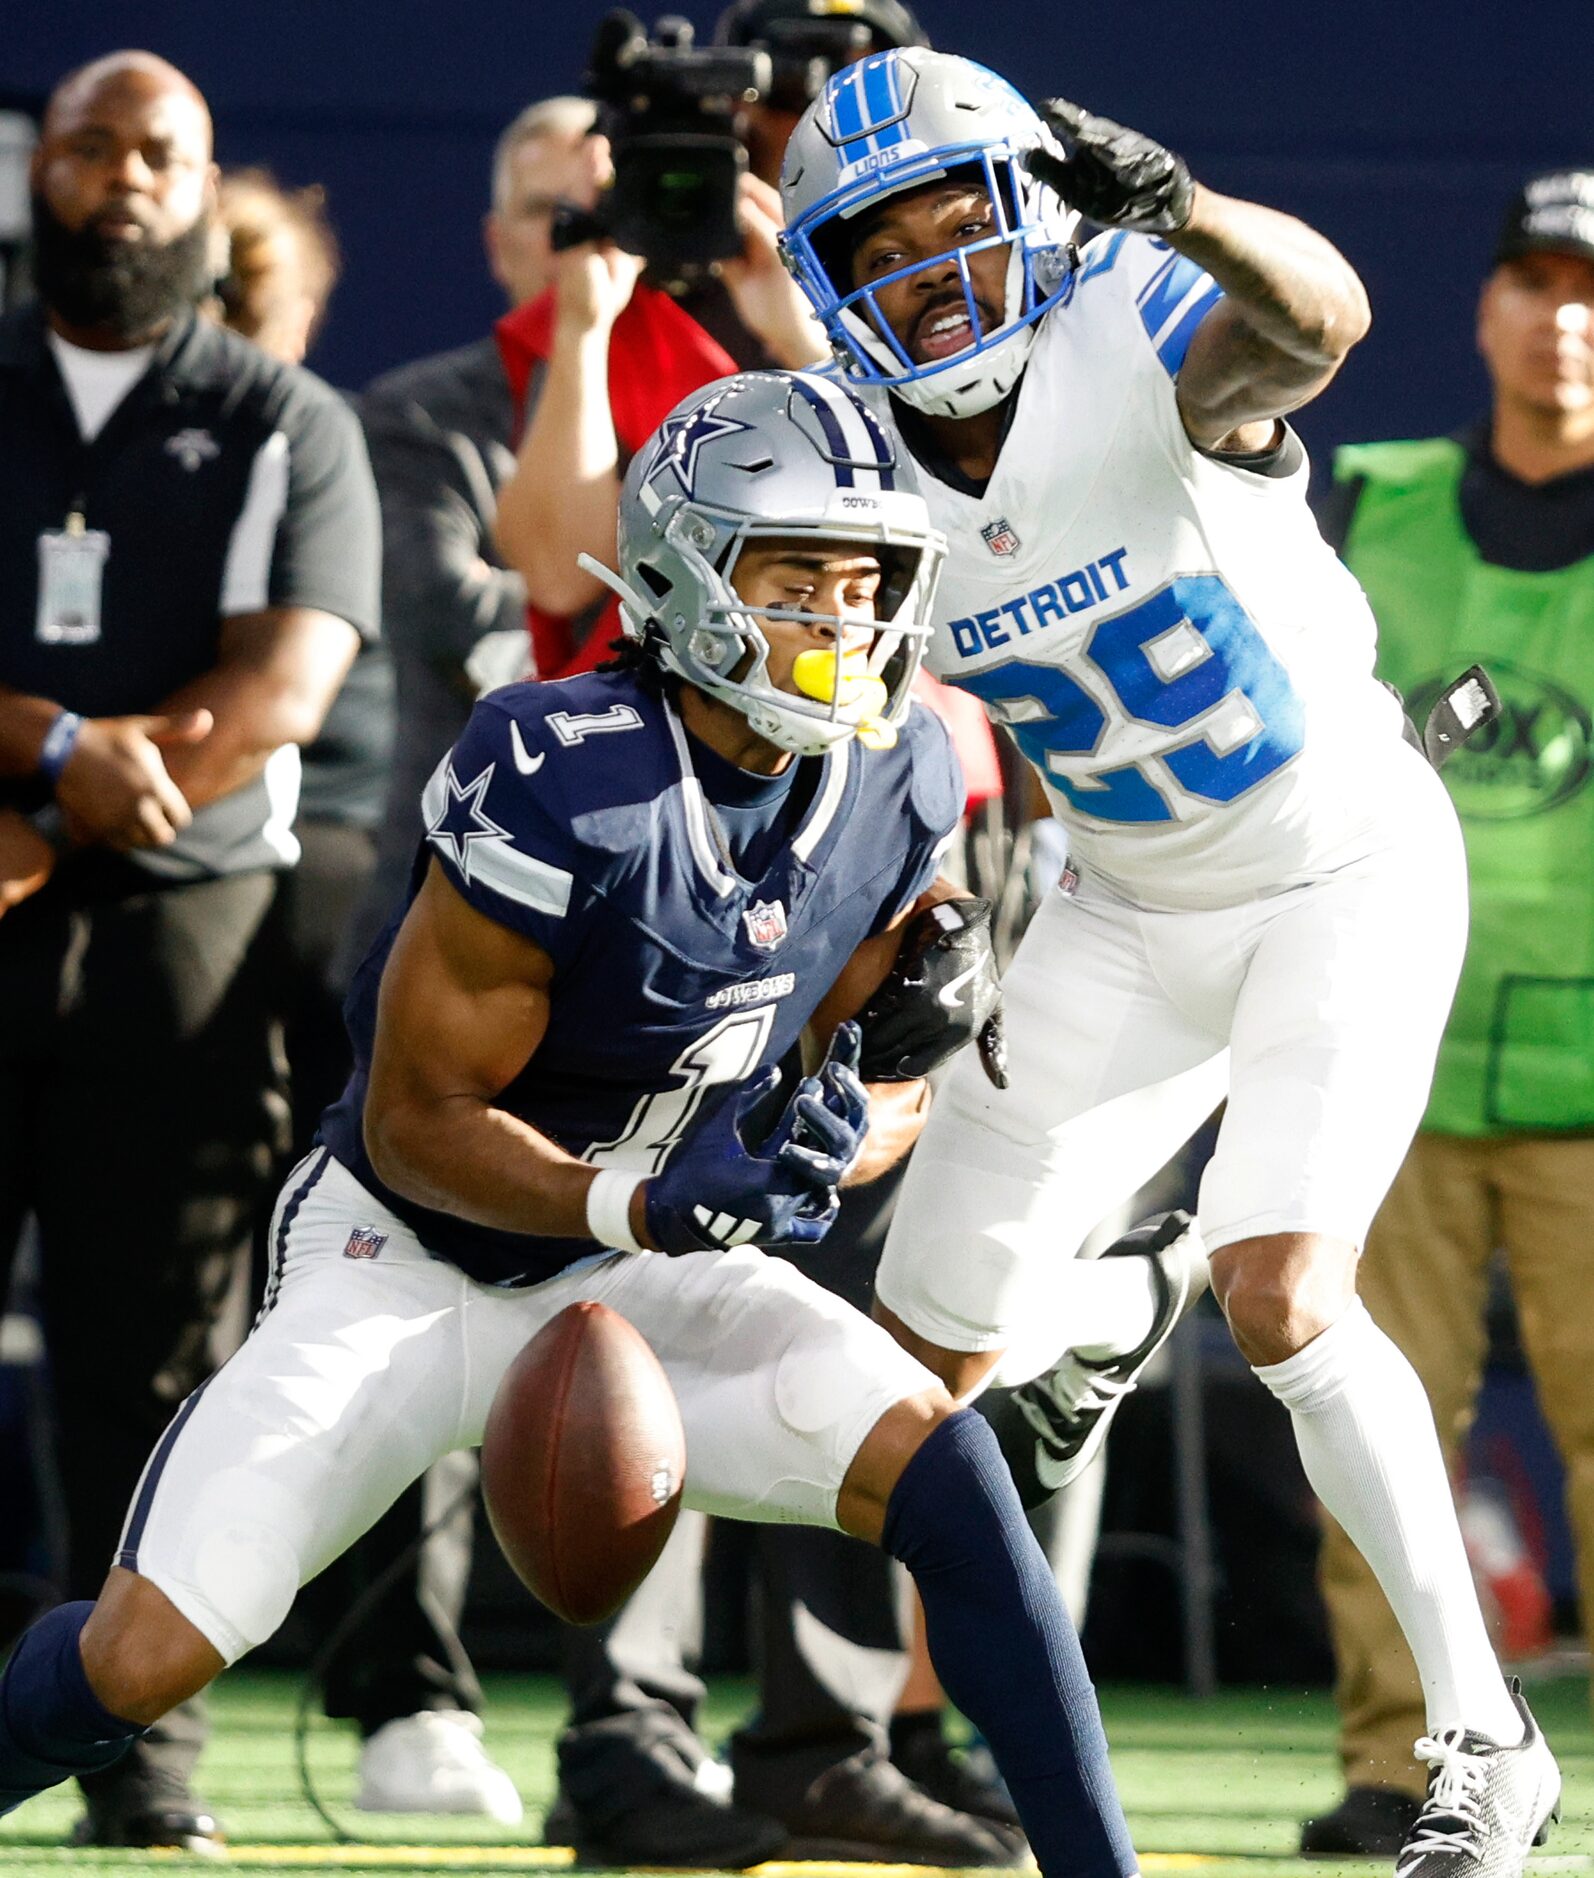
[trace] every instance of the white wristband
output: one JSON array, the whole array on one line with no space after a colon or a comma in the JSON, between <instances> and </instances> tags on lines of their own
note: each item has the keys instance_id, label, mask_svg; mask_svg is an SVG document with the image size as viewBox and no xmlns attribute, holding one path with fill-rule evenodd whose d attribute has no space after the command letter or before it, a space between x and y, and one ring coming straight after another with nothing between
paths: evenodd
<instances>
[{"instance_id":1,"label":"white wristband","mask_svg":"<svg viewBox=\"0 0 1594 1878\"><path fill-rule=\"evenodd\" d=\"M618 1169L604 1169L598 1172L588 1189L586 1205L586 1220L589 1233L601 1246L640 1254L646 1250L637 1239L631 1227L629 1215L631 1201L644 1176Z\"/></svg>"}]
</instances>

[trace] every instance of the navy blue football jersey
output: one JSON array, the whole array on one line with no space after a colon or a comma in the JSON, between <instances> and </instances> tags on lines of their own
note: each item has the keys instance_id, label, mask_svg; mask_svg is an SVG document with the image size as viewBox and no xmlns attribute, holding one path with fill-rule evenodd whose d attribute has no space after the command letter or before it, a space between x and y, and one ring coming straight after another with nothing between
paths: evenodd
<instances>
[{"instance_id":1,"label":"navy blue football jersey","mask_svg":"<svg viewBox=\"0 0 1594 1878\"><path fill-rule=\"evenodd\" d=\"M691 762L687 736L668 698L628 672L512 686L485 697L423 795L426 835L408 893L412 900L430 859L474 909L535 941L554 961L549 1028L530 1063L497 1097L498 1104L588 1162L656 1174L708 1103L793 1053L808 1018L862 941L881 930L928 885L962 808L964 786L947 736L935 714L915 705L894 749L874 752L849 743L818 759L800 818L756 881L738 875ZM356 1064L348 1089L323 1119L322 1137L339 1159L413 1229L426 1248L486 1283L523 1284L547 1278L595 1250L591 1241L509 1234L415 1205L385 1188L366 1157L361 1126L381 976L403 908L357 973L345 1010Z\"/></svg>"}]
</instances>

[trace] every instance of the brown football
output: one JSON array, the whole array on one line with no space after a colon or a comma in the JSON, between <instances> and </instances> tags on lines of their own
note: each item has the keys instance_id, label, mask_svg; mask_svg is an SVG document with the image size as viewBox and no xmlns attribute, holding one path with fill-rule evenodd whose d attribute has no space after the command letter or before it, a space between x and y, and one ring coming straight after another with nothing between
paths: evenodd
<instances>
[{"instance_id":1,"label":"brown football","mask_svg":"<svg viewBox=\"0 0 1594 1878\"><path fill-rule=\"evenodd\" d=\"M567 1307L528 1342L498 1385L481 1447L482 1487L489 1517L500 1546L523 1582L556 1615L573 1624L594 1624L613 1614L655 1564L677 1518L685 1470L685 1437L676 1400L664 1370L646 1341L626 1319L602 1303L582 1302Z\"/></svg>"}]
</instances>

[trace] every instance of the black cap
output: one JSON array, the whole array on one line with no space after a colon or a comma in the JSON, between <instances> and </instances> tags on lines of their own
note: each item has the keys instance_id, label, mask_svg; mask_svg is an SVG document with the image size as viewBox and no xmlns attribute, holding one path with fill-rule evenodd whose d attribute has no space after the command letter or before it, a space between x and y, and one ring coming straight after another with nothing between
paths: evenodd
<instances>
[{"instance_id":1,"label":"black cap","mask_svg":"<svg viewBox=\"0 0 1594 1878\"><path fill-rule=\"evenodd\" d=\"M1564 168L1546 172L1531 178L1512 203L1500 234L1495 256L1496 265L1530 252L1547 251L1566 252L1594 262L1594 168Z\"/></svg>"},{"instance_id":2,"label":"black cap","mask_svg":"<svg viewBox=\"0 0 1594 1878\"><path fill-rule=\"evenodd\" d=\"M866 49L878 52L896 47L928 46L929 40L910 8L899 0L734 0L719 19L715 32L716 43L724 45L768 45L772 37L785 37L778 29L800 23L854 23L867 28L873 43Z\"/></svg>"}]
</instances>

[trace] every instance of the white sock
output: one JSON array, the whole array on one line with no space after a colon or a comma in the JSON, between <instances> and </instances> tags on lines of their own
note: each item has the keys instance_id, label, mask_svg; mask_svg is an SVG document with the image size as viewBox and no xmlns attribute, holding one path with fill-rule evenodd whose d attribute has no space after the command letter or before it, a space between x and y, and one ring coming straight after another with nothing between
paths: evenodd
<instances>
[{"instance_id":1,"label":"white sock","mask_svg":"<svg viewBox=\"0 0 1594 1878\"><path fill-rule=\"evenodd\" d=\"M1376 1325L1358 1297L1336 1322L1288 1361L1253 1372L1289 1408L1307 1478L1324 1506L1338 1520L1373 1570L1413 1652L1424 1689L1429 1733L1455 1726L1470 1728L1508 1746L1521 1741L1524 1729L1490 1645L1464 1548L1429 1404L1411 1363Z\"/></svg>"},{"instance_id":2,"label":"white sock","mask_svg":"<svg viewBox=\"0 0 1594 1878\"><path fill-rule=\"evenodd\" d=\"M1158 1298L1148 1259L1128 1256L1072 1261L1056 1273L1056 1283L1028 1315L1028 1323L1011 1334L1001 1360L982 1386L1014 1387L1048 1371L1068 1352L1089 1360L1101 1360L1138 1347L1151 1332Z\"/></svg>"},{"instance_id":3,"label":"white sock","mask_svg":"<svg viewBox=\"0 0 1594 1878\"><path fill-rule=\"evenodd\" d=\"M1011 1331L1002 1359L982 1386L1015 1387L1052 1369L1065 1354L1096 1363L1140 1348L1151 1334L1162 1300L1150 1258L1131 1254L1069 1260L1055 1269L1043 1294L1037 1295L1023 1325ZM1190 1274L1193 1295L1198 1295L1207 1285L1204 1247L1192 1240Z\"/></svg>"},{"instance_id":4,"label":"white sock","mask_svg":"<svg viewBox=\"0 0 1594 1878\"><path fill-rule=\"evenodd\" d=\"M1071 1350L1087 1360L1105 1359L1137 1348L1150 1336L1160 1299L1149 1258L1130 1256L1076 1260L1064 1275L1063 1303L1058 1321L1068 1327Z\"/></svg>"}]
</instances>

